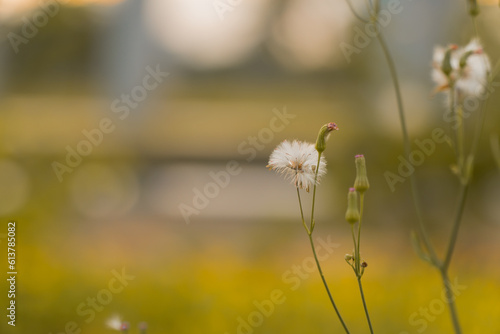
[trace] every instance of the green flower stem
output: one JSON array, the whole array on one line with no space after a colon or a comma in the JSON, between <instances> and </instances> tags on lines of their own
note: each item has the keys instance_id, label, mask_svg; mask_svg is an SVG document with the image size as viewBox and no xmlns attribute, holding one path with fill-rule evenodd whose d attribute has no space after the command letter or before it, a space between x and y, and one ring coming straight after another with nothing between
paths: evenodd
<instances>
[{"instance_id":1,"label":"green flower stem","mask_svg":"<svg viewBox=\"0 0 500 334\"><path fill-rule=\"evenodd\" d=\"M399 82L394 62L387 45L383 37L382 32L378 31L377 38L381 46L389 68L395 91L396 96L401 128L403 133L404 150L406 158L410 155L411 149L409 137L406 124L406 120L403 105ZM440 262L432 245L425 227L423 223L423 217L418 192L416 178L413 172L410 176L410 185L414 207L416 212L420 237L423 241L432 263L439 268Z\"/></svg>"},{"instance_id":2,"label":"green flower stem","mask_svg":"<svg viewBox=\"0 0 500 334\"><path fill-rule=\"evenodd\" d=\"M370 16L371 18L374 14L372 10L372 6L370 0L365 0L365 5L367 9Z\"/></svg>"},{"instance_id":3,"label":"green flower stem","mask_svg":"<svg viewBox=\"0 0 500 334\"><path fill-rule=\"evenodd\" d=\"M352 0L346 0L347 3L350 8L351 11L356 18L362 22L366 23L370 23L368 22L370 21L364 18L359 14L356 11L351 1Z\"/></svg>"},{"instance_id":4,"label":"green flower stem","mask_svg":"<svg viewBox=\"0 0 500 334\"><path fill-rule=\"evenodd\" d=\"M459 192L458 203L456 210L454 221L450 238L446 252L445 258L440 269L448 300L453 302L449 302L449 307L453 325L456 333L458 334L462 333L459 323L456 307L454 301L453 291L448 276L448 272L455 246L461 222L466 201L471 177L469 169L473 165L474 159L478 149L479 143L484 127L486 111L489 99L486 99L482 104L479 111L479 118L477 122L473 137L470 151L468 161L465 161L463 145L463 116L460 112L458 115L461 129L459 134L462 138L459 148L459 157L462 156L462 178ZM491 84L500 66L500 61L498 61L488 79L487 86L487 91L491 86ZM479 38L476 17L472 17L475 38Z\"/></svg>"},{"instance_id":5,"label":"green flower stem","mask_svg":"<svg viewBox=\"0 0 500 334\"><path fill-rule=\"evenodd\" d=\"M470 181L470 177L467 165L465 161L464 144L464 126L463 111L461 107L456 107L455 98L456 93L454 85L451 85L450 90L450 104L451 112L456 118L457 122L455 128L455 136L456 156L460 182L460 187L457 205L450 237L446 251L444 260L439 268L442 273L443 281L448 271L455 246L462 219ZM450 310L455 329L459 328L457 321L456 309L454 305L450 305ZM482 131L482 126L476 128L475 136ZM474 156L474 154L471 150L470 158ZM482 108L480 109L481 115L484 115ZM480 117L480 123L483 123L482 117Z\"/></svg>"},{"instance_id":6,"label":"green flower stem","mask_svg":"<svg viewBox=\"0 0 500 334\"><path fill-rule=\"evenodd\" d=\"M321 158L321 153L318 152L318 159L316 167L314 182L313 193L312 205L311 214L311 218L310 222L311 226L310 228L311 234L314 229L315 223L314 218L315 204L316 194L317 178L320 166Z\"/></svg>"},{"instance_id":7,"label":"green flower stem","mask_svg":"<svg viewBox=\"0 0 500 334\"><path fill-rule=\"evenodd\" d=\"M478 147L485 120L485 112L488 99L481 106L479 118L472 141L470 153L467 160L465 159L464 140L463 109L458 108L456 116L458 121L458 126L455 130L455 149L460 180L460 188L458 202L452 229L445 257L443 262L440 261L431 243L427 232L423 222L422 212L416 184L416 178L413 173L410 176L410 186L414 205L417 217L419 233L426 249L431 263L440 271L447 295L450 312L455 333L459 334L462 333L459 323L452 288L448 276L448 272L463 215L468 189L470 182L471 170ZM396 96L398 109L403 136L404 150L406 156L410 156L411 148L406 123L399 83L395 65L385 40L377 25L375 24L377 31L377 38L381 46L388 65L393 83ZM452 115L455 115L455 94L454 87L451 87L450 101L451 100ZM500 60L496 65L488 80L488 89L500 66ZM472 16L474 34L479 37L477 22L474 16ZM349 0L346 0L355 16L362 21L366 23L364 19L357 14ZM374 14L371 21L376 23L378 18L377 5Z\"/></svg>"},{"instance_id":8,"label":"green flower stem","mask_svg":"<svg viewBox=\"0 0 500 334\"><path fill-rule=\"evenodd\" d=\"M374 333L370 318L365 299L364 295L360 276L359 275L357 279L359 288L364 309L367 320L369 326L370 332L372 334Z\"/></svg>"},{"instance_id":9,"label":"green flower stem","mask_svg":"<svg viewBox=\"0 0 500 334\"><path fill-rule=\"evenodd\" d=\"M471 16L473 31L474 34L477 39L479 39L479 31L476 18L475 16Z\"/></svg>"},{"instance_id":10,"label":"green flower stem","mask_svg":"<svg viewBox=\"0 0 500 334\"><path fill-rule=\"evenodd\" d=\"M466 172L465 160L464 151L464 124L463 111L462 107L458 107L456 111L459 124L457 128L457 135L458 157L458 166L460 166L462 181L463 183L467 177Z\"/></svg>"},{"instance_id":11,"label":"green flower stem","mask_svg":"<svg viewBox=\"0 0 500 334\"><path fill-rule=\"evenodd\" d=\"M467 196L469 185L468 180L466 184L461 184L459 194L459 200L455 215L454 222L444 261L443 262L440 269L447 273L451 260L456 242L460 225L462 220L463 213Z\"/></svg>"},{"instance_id":12,"label":"green flower stem","mask_svg":"<svg viewBox=\"0 0 500 334\"><path fill-rule=\"evenodd\" d=\"M440 269L442 279L446 294L447 302L450 312L455 333L457 334L461 334L462 332L459 322L455 303L454 302L455 298L452 285L448 277L447 270L445 269Z\"/></svg>"},{"instance_id":13,"label":"green flower stem","mask_svg":"<svg viewBox=\"0 0 500 334\"><path fill-rule=\"evenodd\" d=\"M477 123L472 142L471 148L471 152L469 156L472 163L475 156L477 152L482 131L484 127L485 119L485 111L488 105L489 99L486 99L482 104L479 113L479 119ZM489 74L488 80L486 88L487 92L491 88L491 84L497 75L500 70L500 60L498 60L492 70ZM477 39L479 39L479 34L477 25L477 21L475 17L472 17L473 25L474 29L474 33Z\"/></svg>"},{"instance_id":14,"label":"green flower stem","mask_svg":"<svg viewBox=\"0 0 500 334\"><path fill-rule=\"evenodd\" d=\"M310 228L308 228L304 218L302 205L299 188L297 186L297 192L299 203L302 221L304 227L308 235L314 257L316 264L324 286L326 290L331 303L335 311L338 318L347 334L351 334L350 333L335 303L325 278L320 264L317 256L315 247L312 235L315 224L314 223L314 214L316 187L317 179L320 163L321 153L318 153L318 161L316 169L315 176L313 192L313 199L311 213L311 223Z\"/></svg>"},{"instance_id":15,"label":"green flower stem","mask_svg":"<svg viewBox=\"0 0 500 334\"><path fill-rule=\"evenodd\" d=\"M448 276L448 272L454 250L458 235L459 230L461 223L466 200L467 196L470 177L465 182L460 184L459 199L455 215L455 217L450 238L446 252L445 258L439 268L447 297L448 305L453 326L456 334L461 334L462 332L458 317L458 313L456 308L455 297Z\"/></svg>"},{"instance_id":16,"label":"green flower stem","mask_svg":"<svg viewBox=\"0 0 500 334\"><path fill-rule=\"evenodd\" d=\"M358 284L364 309L366 318L370 329L370 333L373 334L373 329L369 315L364 294L363 292L361 280L362 276L361 265L360 246L361 234L361 227L363 215L364 198L364 194L362 191L360 194L360 218L358 224L358 230L357 243L355 240L355 244L356 251L355 253L356 273Z\"/></svg>"},{"instance_id":17,"label":"green flower stem","mask_svg":"<svg viewBox=\"0 0 500 334\"><path fill-rule=\"evenodd\" d=\"M358 267L358 263L357 256L358 258L357 251L357 245L355 233L354 228L354 224L351 224L351 229L353 241L354 247L354 264L355 264L353 269L354 269L356 276L358 276L359 271Z\"/></svg>"},{"instance_id":18,"label":"green flower stem","mask_svg":"<svg viewBox=\"0 0 500 334\"><path fill-rule=\"evenodd\" d=\"M454 144L455 148L457 172L461 183L466 183L466 171L464 151L464 125L463 110L459 105L457 108L456 101L456 92L455 85L451 83L449 92L450 98L450 112L453 118L456 119L456 124L453 125L454 129L454 138L455 142Z\"/></svg>"},{"instance_id":19,"label":"green flower stem","mask_svg":"<svg viewBox=\"0 0 500 334\"><path fill-rule=\"evenodd\" d=\"M460 123L459 125L458 115L456 114L455 101L455 87L453 82L451 81L449 91L449 113L452 119L456 119L456 123L451 125L453 136L452 148L454 151L457 166L459 172L461 167L459 163L459 151L458 146L459 138L458 140L459 134L459 129Z\"/></svg>"},{"instance_id":20,"label":"green flower stem","mask_svg":"<svg viewBox=\"0 0 500 334\"><path fill-rule=\"evenodd\" d=\"M463 136L464 138L463 127L463 116L462 109L458 108L457 116L458 120L457 133L456 131L457 159L457 165L459 169L460 185L458 200L458 205L457 205L450 237L446 251L444 260L438 268L441 274L447 297L450 314L455 333L457 334L461 334L462 332L458 317L458 313L456 307L455 299L453 292L448 276L448 272L452 257L455 247L462 219L466 201L470 182L470 177L468 167L465 162L464 157ZM475 138L477 133L482 130L482 126L476 128ZM471 150L470 158L473 159L474 154ZM481 114L484 115L484 113L481 109ZM450 95L454 95L452 90ZM480 123L484 122L481 118Z\"/></svg>"},{"instance_id":21,"label":"green flower stem","mask_svg":"<svg viewBox=\"0 0 500 334\"><path fill-rule=\"evenodd\" d=\"M310 231L305 222L302 205L300 193L298 186L296 189L297 191L298 198L300 210L302 222L305 229L308 235L311 235L312 232Z\"/></svg>"},{"instance_id":22,"label":"green flower stem","mask_svg":"<svg viewBox=\"0 0 500 334\"><path fill-rule=\"evenodd\" d=\"M485 110L487 109L489 98L483 102L479 111L479 119L477 123L472 141L471 150L469 156L472 163L477 152L480 140L483 130L486 117L484 116L486 115ZM486 90L488 90L491 88L491 84L496 76L500 70L500 60L498 60L493 69L488 80Z\"/></svg>"},{"instance_id":23,"label":"green flower stem","mask_svg":"<svg viewBox=\"0 0 500 334\"><path fill-rule=\"evenodd\" d=\"M332 296L327 283L323 274L321 266L317 257L317 256L314 244L312 237L312 233L308 234L315 261L322 280L328 295L331 303L336 313L338 318L342 325L346 333L348 334L350 333L342 317L341 316Z\"/></svg>"},{"instance_id":24,"label":"green flower stem","mask_svg":"<svg viewBox=\"0 0 500 334\"><path fill-rule=\"evenodd\" d=\"M446 266L438 259L434 249L430 242L428 235L423 222L416 184L416 179L414 174L410 174L410 181L412 196L419 224L420 234L432 262L440 272L445 286L447 295L452 294L450 283L444 279L447 278L447 272L458 233L459 228L466 196L466 184L461 183L461 187L465 189L461 193L459 204L447 252L446 258L448 262ZM398 107L405 146L405 155L409 156L410 150L410 146L402 102L400 90L394 63L390 54L387 46L380 32L378 38L387 60L390 70L394 85L398 103ZM456 309L455 298L448 297L448 303L453 325L456 334L462 333L459 323Z\"/></svg>"},{"instance_id":25,"label":"green flower stem","mask_svg":"<svg viewBox=\"0 0 500 334\"><path fill-rule=\"evenodd\" d=\"M472 141L471 150L469 155L470 163L472 164L476 155L483 130L485 121L485 111L489 101L488 97L482 104L479 111L479 119L476 125ZM491 85L494 79L498 74L500 70L500 60L498 60L490 73L488 73L488 78L486 88L487 91L490 91ZM475 37L479 40L479 33L477 25L477 21L475 17L471 15ZM486 60L483 61L486 62Z\"/></svg>"},{"instance_id":26,"label":"green flower stem","mask_svg":"<svg viewBox=\"0 0 500 334\"><path fill-rule=\"evenodd\" d=\"M358 234L356 248L356 253L357 271L360 279L361 275L361 270L360 263L361 265L360 249L361 231L361 227L363 215L364 194L365 193L360 193L360 217L358 225Z\"/></svg>"},{"instance_id":27,"label":"green flower stem","mask_svg":"<svg viewBox=\"0 0 500 334\"><path fill-rule=\"evenodd\" d=\"M445 258L440 269L443 282L446 292L449 303L449 307L455 332L458 334L462 333L459 323L456 307L454 301L453 291L448 276L448 270L450 265L463 215L466 200L471 176L468 170L469 164L472 166L475 156L477 152L482 131L484 127L487 104L489 99L486 100L481 106L479 112L479 116L472 140L471 150L469 156L469 160L466 166L465 161L463 167L464 169L462 173L467 173L462 175L463 179L460 186L458 202L451 234L446 253ZM492 74L489 76L487 86L488 91L490 87L500 63L500 60L495 66ZM472 17L474 32L477 38L479 38L476 17ZM463 122L463 115L461 119L459 118L460 124ZM462 149L462 159L464 159L463 146ZM463 132L463 124L461 127ZM458 114L459 117L462 115Z\"/></svg>"}]
</instances>

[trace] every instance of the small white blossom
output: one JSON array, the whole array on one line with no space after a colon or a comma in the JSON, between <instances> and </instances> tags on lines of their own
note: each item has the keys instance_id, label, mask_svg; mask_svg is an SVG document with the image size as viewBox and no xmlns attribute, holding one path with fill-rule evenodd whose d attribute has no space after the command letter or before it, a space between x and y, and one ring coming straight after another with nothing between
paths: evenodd
<instances>
[{"instance_id":1,"label":"small white blossom","mask_svg":"<svg viewBox=\"0 0 500 334\"><path fill-rule=\"evenodd\" d=\"M433 62L432 79L437 85L435 91L440 92L448 90L453 83L460 94L471 95L477 96L483 94L487 83L487 76L491 66L488 56L483 53L482 47L477 39L473 39L466 47L459 48L455 45L445 48L439 46L434 49ZM443 72L442 68L447 50L451 50L450 64L451 66L451 73L447 74ZM460 63L461 59L467 55L465 64L461 67Z\"/></svg>"},{"instance_id":2,"label":"small white blossom","mask_svg":"<svg viewBox=\"0 0 500 334\"><path fill-rule=\"evenodd\" d=\"M467 58L466 66L461 70L459 79L456 84L458 89L465 94L478 96L484 93L487 82L487 76L491 67L489 59L487 55L483 53L482 47L477 39L473 39L459 54L460 57L470 51L474 52Z\"/></svg>"},{"instance_id":3,"label":"small white blossom","mask_svg":"<svg viewBox=\"0 0 500 334\"><path fill-rule=\"evenodd\" d=\"M318 153L314 144L295 140L292 142L285 140L273 151L269 159L268 168L284 175L285 179L290 179L293 184L297 187L308 191L314 183L318 161ZM326 159L321 156L317 178L317 182L326 172Z\"/></svg>"}]
</instances>

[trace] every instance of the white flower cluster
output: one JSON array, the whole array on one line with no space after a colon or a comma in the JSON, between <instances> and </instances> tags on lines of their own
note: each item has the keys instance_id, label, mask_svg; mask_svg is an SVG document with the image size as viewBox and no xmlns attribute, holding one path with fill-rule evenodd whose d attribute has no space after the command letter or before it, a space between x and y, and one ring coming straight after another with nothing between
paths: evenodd
<instances>
[{"instance_id":1,"label":"white flower cluster","mask_svg":"<svg viewBox=\"0 0 500 334\"><path fill-rule=\"evenodd\" d=\"M464 47L460 48L455 45L446 48L439 46L434 48L433 63L432 78L437 85L436 92L440 92L448 90L453 84L460 94L479 96L484 93L487 83L487 76L491 66L488 56L484 53L481 45L477 39L474 39ZM443 67L447 52L451 52L449 60L450 70L448 74L443 71Z\"/></svg>"}]
</instances>

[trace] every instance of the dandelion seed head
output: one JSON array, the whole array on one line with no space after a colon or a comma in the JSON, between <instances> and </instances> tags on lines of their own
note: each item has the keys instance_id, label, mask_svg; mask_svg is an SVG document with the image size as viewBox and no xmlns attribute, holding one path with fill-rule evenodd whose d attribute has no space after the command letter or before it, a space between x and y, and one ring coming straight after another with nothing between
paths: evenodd
<instances>
[{"instance_id":1,"label":"dandelion seed head","mask_svg":"<svg viewBox=\"0 0 500 334\"><path fill-rule=\"evenodd\" d=\"M291 181L296 187L309 191L311 186L313 186L315 178L318 161L318 152L313 144L295 140L291 142L286 140L279 144L272 153L269 159L268 168L275 171ZM326 159L321 155L317 177L317 184L321 177L326 174Z\"/></svg>"}]
</instances>

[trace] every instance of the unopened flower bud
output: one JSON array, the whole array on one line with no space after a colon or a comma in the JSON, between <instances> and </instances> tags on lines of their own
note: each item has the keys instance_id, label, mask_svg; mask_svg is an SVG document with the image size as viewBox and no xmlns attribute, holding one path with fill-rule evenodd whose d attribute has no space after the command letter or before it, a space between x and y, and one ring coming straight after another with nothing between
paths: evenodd
<instances>
[{"instance_id":1,"label":"unopened flower bud","mask_svg":"<svg viewBox=\"0 0 500 334\"><path fill-rule=\"evenodd\" d=\"M453 68L451 62L451 53L458 48L456 45L451 45L447 50L445 53L441 67L442 72L447 76L449 76L453 70Z\"/></svg>"},{"instance_id":2,"label":"unopened flower bud","mask_svg":"<svg viewBox=\"0 0 500 334\"><path fill-rule=\"evenodd\" d=\"M346 213L345 218L348 223L353 224L359 221L360 219L360 215L358 201L358 195L355 188L351 188L349 189L348 198L347 210Z\"/></svg>"},{"instance_id":3,"label":"unopened flower bud","mask_svg":"<svg viewBox=\"0 0 500 334\"><path fill-rule=\"evenodd\" d=\"M141 334L145 334L147 330L148 326L149 325L145 322L140 322L138 325L138 327L140 331Z\"/></svg>"},{"instance_id":4,"label":"unopened flower bud","mask_svg":"<svg viewBox=\"0 0 500 334\"><path fill-rule=\"evenodd\" d=\"M363 261L361 264L362 269L363 268L366 268L368 266L367 262Z\"/></svg>"},{"instance_id":5,"label":"unopened flower bud","mask_svg":"<svg viewBox=\"0 0 500 334\"><path fill-rule=\"evenodd\" d=\"M346 254L344 258L345 258L346 261L351 261L353 258L353 256L349 254Z\"/></svg>"},{"instance_id":6,"label":"unopened flower bud","mask_svg":"<svg viewBox=\"0 0 500 334\"><path fill-rule=\"evenodd\" d=\"M356 171L356 177L354 185L354 187L358 192L363 193L370 187L367 175L366 167L366 163L365 159L363 155L356 155L355 157Z\"/></svg>"},{"instance_id":7,"label":"unopened flower bud","mask_svg":"<svg viewBox=\"0 0 500 334\"><path fill-rule=\"evenodd\" d=\"M461 57L459 63L461 69L464 69L467 64L467 61L470 56L474 54L480 54L482 53L482 49L479 49L475 50L471 50L464 53Z\"/></svg>"},{"instance_id":8,"label":"unopened flower bud","mask_svg":"<svg viewBox=\"0 0 500 334\"><path fill-rule=\"evenodd\" d=\"M479 11L479 7L477 3L477 0L468 0L469 13L471 16L475 16L479 15L480 9Z\"/></svg>"},{"instance_id":9,"label":"unopened flower bud","mask_svg":"<svg viewBox=\"0 0 500 334\"><path fill-rule=\"evenodd\" d=\"M326 141L327 141L330 134L333 130L338 130L338 125L337 127L336 123L330 122L330 123L323 125L318 134L317 140L316 143L316 150L320 153L321 153L325 150L326 146Z\"/></svg>"}]
</instances>

